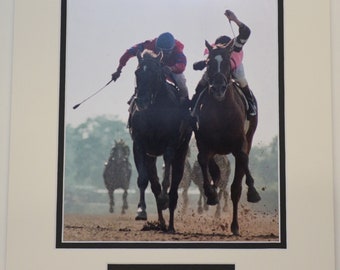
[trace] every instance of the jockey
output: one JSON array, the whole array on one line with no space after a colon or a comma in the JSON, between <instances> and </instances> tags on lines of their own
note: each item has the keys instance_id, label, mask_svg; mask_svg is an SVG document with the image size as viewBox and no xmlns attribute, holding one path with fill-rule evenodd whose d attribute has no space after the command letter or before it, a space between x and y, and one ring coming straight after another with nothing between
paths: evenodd
<instances>
[{"instance_id":1,"label":"jockey","mask_svg":"<svg viewBox=\"0 0 340 270\"><path fill-rule=\"evenodd\" d=\"M243 57L243 52L242 48L247 41L249 37L251 32L249 28L237 18L233 12L227 9L224 14L230 21L234 21L239 27L239 35L235 39L231 40L231 38L227 36L222 36L216 39L215 44L228 44L229 42L233 42L233 50L230 57L230 62L232 75L238 83L248 102L249 106L248 115L251 116L255 116L257 113L256 103L252 92L249 88L248 83L245 77L244 67L242 63ZM194 107L198 97L201 92L207 87L208 83L207 77L206 73L205 73L195 89L195 93L192 100L192 106ZM203 70L206 66L206 61L202 60L193 64L194 70ZM208 53L206 49L205 54Z\"/></svg>"},{"instance_id":2,"label":"jockey","mask_svg":"<svg viewBox=\"0 0 340 270\"><path fill-rule=\"evenodd\" d=\"M183 73L186 67L187 62L186 57L183 52L184 45L180 41L176 40L172 34L167 32L161 34L156 38L137 44L133 46L124 53L119 60L119 64L116 71L112 75L112 80L116 81L119 77L121 73L122 69L126 64L130 58L136 56L138 51L142 52L144 49L148 49L154 51L152 52L158 53L162 51L163 55L162 61L164 65L164 70L166 74L173 78L174 82L177 86L179 91L180 100L181 104L188 103L188 89L186 85L186 79Z\"/></svg>"}]
</instances>

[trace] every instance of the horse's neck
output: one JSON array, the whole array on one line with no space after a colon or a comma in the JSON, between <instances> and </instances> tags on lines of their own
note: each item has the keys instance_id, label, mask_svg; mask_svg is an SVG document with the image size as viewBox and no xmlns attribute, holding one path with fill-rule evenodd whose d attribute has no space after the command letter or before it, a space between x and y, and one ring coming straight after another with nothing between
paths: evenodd
<instances>
[{"instance_id":1,"label":"horse's neck","mask_svg":"<svg viewBox=\"0 0 340 270\"><path fill-rule=\"evenodd\" d=\"M164 83L161 88L158 89L158 91L156 103L157 107L173 107L179 104L179 100L177 90L174 85L164 82Z\"/></svg>"},{"instance_id":2,"label":"horse's neck","mask_svg":"<svg viewBox=\"0 0 340 270\"><path fill-rule=\"evenodd\" d=\"M215 110L217 114L223 113L222 114L230 115L231 111L232 112L238 113L240 110L240 108L243 112L245 107L239 94L237 89L236 89L234 85L230 85L228 91L227 89L226 95L223 101L216 101L213 96L212 96L208 94L207 104L214 112ZM204 103L206 102L201 102Z\"/></svg>"}]
</instances>

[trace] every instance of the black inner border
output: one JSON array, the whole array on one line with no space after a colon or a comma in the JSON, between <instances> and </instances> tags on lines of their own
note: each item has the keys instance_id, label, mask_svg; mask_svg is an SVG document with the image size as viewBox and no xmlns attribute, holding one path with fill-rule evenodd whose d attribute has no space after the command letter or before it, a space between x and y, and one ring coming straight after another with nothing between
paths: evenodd
<instances>
[{"instance_id":1,"label":"black inner border","mask_svg":"<svg viewBox=\"0 0 340 270\"><path fill-rule=\"evenodd\" d=\"M156 242L80 242L62 242L63 213L62 208L63 203L64 173L64 132L65 100L66 45L67 5L67 0L61 0L61 24L60 47L60 64L59 107L58 157L57 185L56 238L56 248L93 248L97 249L102 248L216 248L251 249L287 248L286 229L286 184L285 161L285 134L284 123L285 123L284 112L284 21L283 0L278 0L278 40L279 62L278 66L279 74L279 125L280 179L280 237L281 241L273 243L239 242L212 242L192 243L188 242L182 243L166 242L162 243ZM227 270L228 268L222 268Z\"/></svg>"},{"instance_id":2,"label":"black inner border","mask_svg":"<svg viewBox=\"0 0 340 270\"><path fill-rule=\"evenodd\" d=\"M235 265L233 264L109 264L107 270L161 270L214 270L235 270Z\"/></svg>"}]
</instances>

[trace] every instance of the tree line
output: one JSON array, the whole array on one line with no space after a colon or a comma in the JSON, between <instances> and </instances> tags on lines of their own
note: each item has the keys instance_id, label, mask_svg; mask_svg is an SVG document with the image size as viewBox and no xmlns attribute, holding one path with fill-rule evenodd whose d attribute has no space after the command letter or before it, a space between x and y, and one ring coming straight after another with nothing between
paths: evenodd
<instances>
[{"instance_id":1,"label":"tree line","mask_svg":"<svg viewBox=\"0 0 340 270\"><path fill-rule=\"evenodd\" d=\"M105 188L102 175L105 163L109 156L111 149L114 145L114 140L124 140L132 151L132 141L125 123L117 118L111 116L103 115L93 118L89 118L78 126L74 126L67 124L65 130L65 145L64 184L66 193L72 191L76 187L87 187L95 189L101 189ZM268 207L277 209L278 205L279 179L279 157L278 138L276 135L268 145L254 145L250 154L250 168L260 192ZM191 154L188 158L191 164L195 163L197 152L195 145L194 135L190 144ZM130 160L133 170L131 181L131 188L137 188L136 180L137 174L134 164L131 150ZM234 164L233 157L229 155L232 168L232 173L230 177L230 184L232 180ZM161 171L159 175L161 179Z\"/></svg>"}]
</instances>

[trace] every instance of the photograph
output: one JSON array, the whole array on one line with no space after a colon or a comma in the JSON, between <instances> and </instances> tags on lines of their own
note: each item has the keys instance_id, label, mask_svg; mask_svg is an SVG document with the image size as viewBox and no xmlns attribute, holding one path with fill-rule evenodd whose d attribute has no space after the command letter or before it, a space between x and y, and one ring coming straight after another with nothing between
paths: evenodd
<instances>
[{"instance_id":1,"label":"photograph","mask_svg":"<svg viewBox=\"0 0 340 270\"><path fill-rule=\"evenodd\" d=\"M60 69L56 241L56 248L273 248L286 249L286 191L285 142L283 1L189 0L174 3L168 0L116 0L62 0L61 4Z\"/></svg>"}]
</instances>

